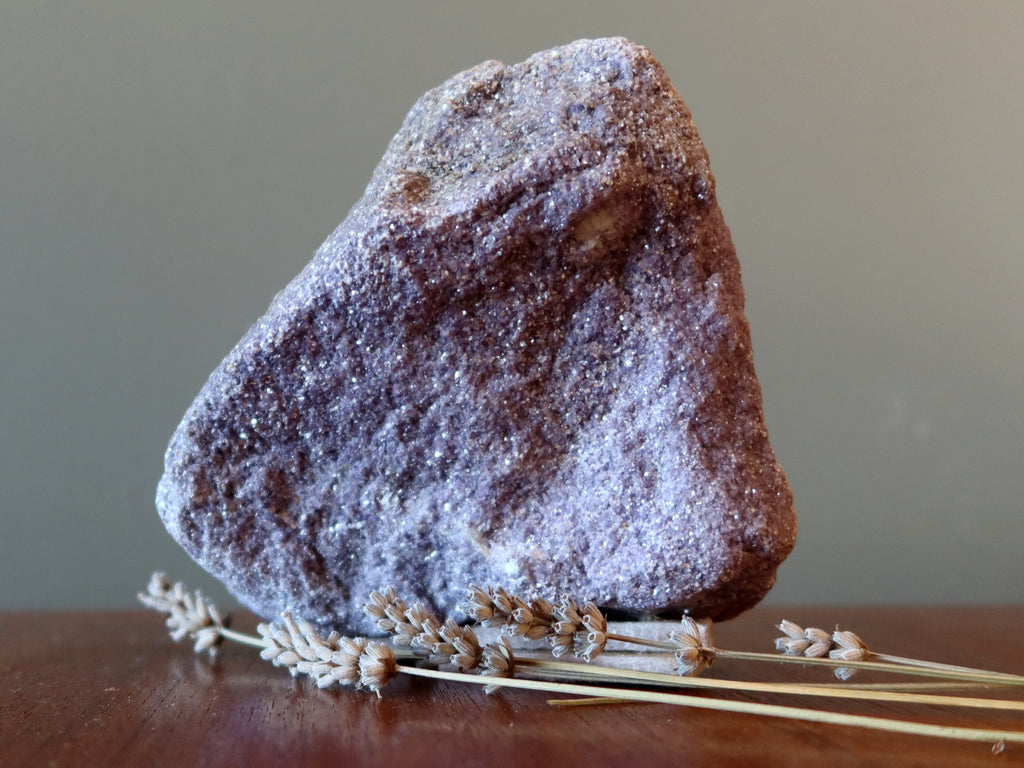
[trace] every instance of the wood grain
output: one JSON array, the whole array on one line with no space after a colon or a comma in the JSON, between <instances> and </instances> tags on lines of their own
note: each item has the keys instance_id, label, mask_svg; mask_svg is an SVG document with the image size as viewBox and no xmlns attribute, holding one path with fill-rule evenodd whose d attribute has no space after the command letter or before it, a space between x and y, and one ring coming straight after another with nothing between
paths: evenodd
<instances>
[{"instance_id":1,"label":"wood grain","mask_svg":"<svg viewBox=\"0 0 1024 768\"><path fill-rule=\"evenodd\" d=\"M0 766L308 766L560 766L815 766L969 766L1024 765L1024 746L1010 744L995 758L989 746L661 705L617 705L553 709L543 693L507 690L488 697L475 686L402 678L387 688L383 698L348 690L322 691L260 660L254 649L228 644L214 661L168 639L158 614L140 611L0 614ZM799 609L759 608L717 628L718 645L735 649L770 650L779 618L830 628L840 621L880 651L1020 673L1024 670L1024 606L952 609L935 607ZM1010 714L828 702L829 709L950 724L1024 730L1024 718ZM747 679L826 681L820 669L720 661L711 672L717 677L742 676ZM252 615L240 615L235 626L246 631L256 624ZM762 702L793 703L780 696L761 697Z\"/></svg>"}]
</instances>

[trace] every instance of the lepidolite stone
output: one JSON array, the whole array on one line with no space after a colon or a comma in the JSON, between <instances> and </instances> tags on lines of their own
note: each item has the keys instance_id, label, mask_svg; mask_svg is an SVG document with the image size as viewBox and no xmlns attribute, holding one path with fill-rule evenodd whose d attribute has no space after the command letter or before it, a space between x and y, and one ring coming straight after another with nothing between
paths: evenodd
<instances>
[{"instance_id":1,"label":"lepidolite stone","mask_svg":"<svg viewBox=\"0 0 1024 768\"><path fill-rule=\"evenodd\" d=\"M514 67L487 61L427 93L415 104L354 209L212 375L172 438L156 500L162 519L183 548L249 606L266 617L288 609L311 620L353 631L373 630L359 610L369 591L388 584L443 611L453 610L471 581L550 597L567 593L625 614L689 612L721 619L761 600L796 538L791 492L768 442L752 359L739 266L716 200L714 180L688 110L649 51L621 38L579 42L543 52Z\"/></svg>"}]
</instances>

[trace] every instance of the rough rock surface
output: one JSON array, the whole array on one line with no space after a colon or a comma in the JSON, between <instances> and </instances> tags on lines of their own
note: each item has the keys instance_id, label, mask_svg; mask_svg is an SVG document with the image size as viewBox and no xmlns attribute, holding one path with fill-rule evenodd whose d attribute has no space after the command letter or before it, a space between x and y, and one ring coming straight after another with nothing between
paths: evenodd
<instances>
[{"instance_id":1,"label":"rough rock surface","mask_svg":"<svg viewBox=\"0 0 1024 768\"><path fill-rule=\"evenodd\" d=\"M739 266L717 203L713 176L687 109L648 50L620 38L579 42L543 52L514 67L487 61L422 96L389 147L360 202L212 375L171 440L156 502L163 520L183 548L249 606L265 616L288 609L315 621L359 632L373 629L359 611L368 591L388 584L443 611L453 610L471 581L532 594L571 594L627 615L676 612L727 618L761 600L796 538L791 492L768 442L753 365Z\"/></svg>"}]
</instances>

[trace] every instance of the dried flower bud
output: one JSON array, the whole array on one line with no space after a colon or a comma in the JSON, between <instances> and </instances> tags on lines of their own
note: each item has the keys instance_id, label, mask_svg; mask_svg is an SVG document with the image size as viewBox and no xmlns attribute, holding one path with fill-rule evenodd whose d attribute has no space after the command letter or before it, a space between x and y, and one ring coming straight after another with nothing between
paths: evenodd
<instances>
[{"instance_id":1,"label":"dried flower bud","mask_svg":"<svg viewBox=\"0 0 1024 768\"><path fill-rule=\"evenodd\" d=\"M511 678L515 673L515 664L513 652L508 640L503 635L495 642L488 645L484 648L480 674L488 677ZM487 685L484 689L485 694L492 694L499 686Z\"/></svg>"},{"instance_id":2,"label":"dried flower bud","mask_svg":"<svg viewBox=\"0 0 1024 768\"><path fill-rule=\"evenodd\" d=\"M475 633L468 627L460 627L453 619L449 618L441 629L441 635L444 640L451 645L453 649L450 655L450 661L462 671L474 669L482 662L482 650Z\"/></svg>"},{"instance_id":3,"label":"dried flower bud","mask_svg":"<svg viewBox=\"0 0 1024 768\"><path fill-rule=\"evenodd\" d=\"M697 676L713 664L716 654L713 646L712 623L708 620L697 621L688 616L683 616L680 629L671 633L670 639L678 648L675 653L675 657L679 663L678 674L685 676Z\"/></svg>"},{"instance_id":4,"label":"dried flower bud","mask_svg":"<svg viewBox=\"0 0 1024 768\"><path fill-rule=\"evenodd\" d=\"M146 593L140 593L137 598L146 606L167 614L166 625L173 640L178 641L190 636L195 642L195 652L206 651L213 655L223 640L221 631L228 623L230 617L222 617L215 607L198 591L189 594L180 582L172 584L164 574L157 572L152 574Z\"/></svg>"},{"instance_id":5,"label":"dried flower bud","mask_svg":"<svg viewBox=\"0 0 1024 768\"><path fill-rule=\"evenodd\" d=\"M397 663L393 652L388 647L376 642L369 642L359 658L358 666L360 674L359 685L370 689L380 696L380 689L394 678L397 674Z\"/></svg>"},{"instance_id":6,"label":"dried flower bud","mask_svg":"<svg viewBox=\"0 0 1024 768\"><path fill-rule=\"evenodd\" d=\"M804 638L781 637L775 639L775 646L776 650L786 655L795 656L801 656L810 645L810 641Z\"/></svg>"},{"instance_id":7,"label":"dried flower bud","mask_svg":"<svg viewBox=\"0 0 1024 768\"><path fill-rule=\"evenodd\" d=\"M553 609L551 603L543 599L532 600L529 604L520 598L512 597L514 609L506 626L506 631L515 636L520 636L530 640L538 640L544 638L550 633L553 620Z\"/></svg>"},{"instance_id":8,"label":"dried flower bud","mask_svg":"<svg viewBox=\"0 0 1024 768\"><path fill-rule=\"evenodd\" d=\"M494 612L495 607L487 589L476 584L470 585L466 601L459 609L473 620L486 626L493 626ZM500 619L497 623L501 623Z\"/></svg>"},{"instance_id":9,"label":"dried flower bud","mask_svg":"<svg viewBox=\"0 0 1024 768\"><path fill-rule=\"evenodd\" d=\"M805 629L790 620L782 620L776 627L786 635L775 640L775 646L777 650L788 655L801 655L811 658L819 658L827 656L832 647L832 637L829 633L821 629L810 627Z\"/></svg>"},{"instance_id":10,"label":"dried flower bud","mask_svg":"<svg viewBox=\"0 0 1024 768\"><path fill-rule=\"evenodd\" d=\"M808 648L804 651L804 655L809 658L821 658L827 656L832 647L832 639L827 631L817 628L807 628L804 633L810 642Z\"/></svg>"},{"instance_id":11,"label":"dried flower bud","mask_svg":"<svg viewBox=\"0 0 1024 768\"><path fill-rule=\"evenodd\" d=\"M560 658L574 650L576 634L582 626L582 622L577 604L570 596L563 596L555 608L553 614L554 621L551 627L551 632L549 636L553 656Z\"/></svg>"},{"instance_id":12,"label":"dried flower bud","mask_svg":"<svg viewBox=\"0 0 1024 768\"><path fill-rule=\"evenodd\" d=\"M382 631L389 634L393 632L395 627L395 621L388 616L387 609L397 601L397 595L393 587L388 586L379 591L370 592L370 601L363 606L364 613L374 620L375 625ZM401 609L404 613L404 604Z\"/></svg>"},{"instance_id":13,"label":"dried flower bud","mask_svg":"<svg viewBox=\"0 0 1024 768\"><path fill-rule=\"evenodd\" d=\"M199 653L203 651L207 651L213 655L216 651L217 647L223 643L223 636L218 626L213 626L202 629L195 633L195 637L194 652Z\"/></svg>"},{"instance_id":14,"label":"dried flower bud","mask_svg":"<svg viewBox=\"0 0 1024 768\"><path fill-rule=\"evenodd\" d=\"M590 662L604 651L607 641L607 620L594 603L588 601L580 611L580 624L582 629L577 631L575 638L574 651L578 657Z\"/></svg>"},{"instance_id":15,"label":"dried flower bud","mask_svg":"<svg viewBox=\"0 0 1024 768\"><path fill-rule=\"evenodd\" d=\"M853 632L836 630L832 635L832 639L837 647L830 651L829 657L836 660L847 661L862 661L867 659L870 653L865 643Z\"/></svg>"}]
</instances>

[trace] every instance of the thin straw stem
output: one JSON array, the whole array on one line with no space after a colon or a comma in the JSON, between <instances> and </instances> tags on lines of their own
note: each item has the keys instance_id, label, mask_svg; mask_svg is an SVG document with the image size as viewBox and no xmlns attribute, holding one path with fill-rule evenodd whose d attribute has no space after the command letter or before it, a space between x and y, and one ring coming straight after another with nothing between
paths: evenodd
<instances>
[{"instance_id":1,"label":"thin straw stem","mask_svg":"<svg viewBox=\"0 0 1024 768\"><path fill-rule=\"evenodd\" d=\"M666 650L675 650L679 647L669 642L645 638L637 637L608 632L606 635L607 639L616 641L644 646Z\"/></svg>"},{"instance_id":2,"label":"thin straw stem","mask_svg":"<svg viewBox=\"0 0 1024 768\"><path fill-rule=\"evenodd\" d=\"M985 690L1005 688L1014 686L1003 683L979 683L954 681L946 682L936 681L929 682L885 683L881 682L869 683L836 682L824 683L808 683L808 687L832 688L854 690L923 691L954 690Z\"/></svg>"},{"instance_id":3,"label":"thin straw stem","mask_svg":"<svg viewBox=\"0 0 1024 768\"><path fill-rule=\"evenodd\" d=\"M1024 676L1011 674L877 653L868 651L873 661L846 661L827 658L820 658L731 650L710 647L706 649L718 658L729 658L739 660L808 664L840 668L872 670L983 683L1007 685L1024 685ZM679 647L668 642L608 632L607 639L665 650L674 650ZM914 670L931 670L935 675Z\"/></svg>"},{"instance_id":4,"label":"thin straw stem","mask_svg":"<svg viewBox=\"0 0 1024 768\"><path fill-rule=\"evenodd\" d=\"M712 652L722 658L727 658L807 665L815 665L838 668L878 671L898 674L1005 685L1024 685L1024 677L1005 673L981 671L964 671L968 669L940 669L929 666L912 665L887 661L851 661L751 652L711 649Z\"/></svg>"},{"instance_id":5,"label":"thin straw stem","mask_svg":"<svg viewBox=\"0 0 1024 768\"><path fill-rule=\"evenodd\" d=\"M868 728L883 731L989 743L1005 742L1024 743L1024 732L937 725L919 722L742 701L707 698L654 691L620 689L518 678L483 677L460 673L398 665L397 670L400 674L501 687L508 687L590 697L599 697L621 701L660 703L812 722Z\"/></svg>"},{"instance_id":6,"label":"thin straw stem","mask_svg":"<svg viewBox=\"0 0 1024 768\"><path fill-rule=\"evenodd\" d=\"M1024 712L1024 702L1011 700L948 696L930 694L876 690L849 690L842 687L821 687L796 684L755 682L679 676L602 667L592 667L579 664L563 663L537 659L517 658L516 662L519 667L528 667L542 671L560 672L584 678L668 686L835 698L863 701L881 701L905 704L916 704Z\"/></svg>"},{"instance_id":7,"label":"thin straw stem","mask_svg":"<svg viewBox=\"0 0 1024 768\"><path fill-rule=\"evenodd\" d=\"M583 697L585 698L562 699L551 699L547 700L548 704L555 707L576 707L600 705L628 704L633 703L619 698L605 697Z\"/></svg>"},{"instance_id":8,"label":"thin straw stem","mask_svg":"<svg viewBox=\"0 0 1024 768\"><path fill-rule=\"evenodd\" d=\"M221 626L218 631L225 638L236 642L242 644L261 649L266 648L266 644L261 637L235 631Z\"/></svg>"},{"instance_id":9,"label":"thin straw stem","mask_svg":"<svg viewBox=\"0 0 1024 768\"><path fill-rule=\"evenodd\" d=\"M1024 676L994 672L968 667L897 656L869 651L871 657L880 661L888 663L954 673L963 673L967 675L976 675L994 679L1004 680L1009 684L1024 685Z\"/></svg>"}]
</instances>

